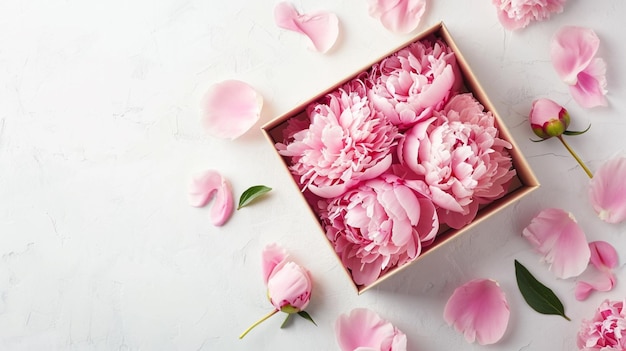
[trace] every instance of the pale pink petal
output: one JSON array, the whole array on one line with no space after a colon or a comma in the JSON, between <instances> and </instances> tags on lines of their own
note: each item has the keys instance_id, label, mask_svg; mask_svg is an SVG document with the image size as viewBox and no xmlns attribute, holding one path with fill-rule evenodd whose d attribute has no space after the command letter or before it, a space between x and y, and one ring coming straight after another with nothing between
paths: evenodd
<instances>
[{"instance_id":1,"label":"pale pink petal","mask_svg":"<svg viewBox=\"0 0 626 351\"><path fill-rule=\"evenodd\" d=\"M380 20L384 27L393 32L400 33L408 33L416 29L426 9L426 0L369 0L369 15Z\"/></svg>"},{"instance_id":2,"label":"pale pink petal","mask_svg":"<svg viewBox=\"0 0 626 351\"><path fill-rule=\"evenodd\" d=\"M274 9L275 23L281 28L297 32L303 34L309 38L315 50L322 53L326 52L334 45L337 40L339 33L338 17L333 13L321 11L310 14L299 14L295 9L292 4L285 2L279 2Z\"/></svg>"},{"instance_id":3,"label":"pale pink petal","mask_svg":"<svg viewBox=\"0 0 626 351\"><path fill-rule=\"evenodd\" d=\"M618 223L626 220L626 182L623 180L626 179L626 158L622 157L618 157L610 160L603 164L595 173L593 177L590 181L589 194L591 204L601 219L609 223Z\"/></svg>"},{"instance_id":4,"label":"pale pink petal","mask_svg":"<svg viewBox=\"0 0 626 351\"><path fill-rule=\"evenodd\" d=\"M263 99L251 86L244 82L236 80L227 80L211 86L204 96L202 107L203 111L202 123L207 132L211 135L220 138L225 138L234 139L242 135L252 127L259 119L263 103Z\"/></svg>"},{"instance_id":5,"label":"pale pink petal","mask_svg":"<svg viewBox=\"0 0 626 351\"><path fill-rule=\"evenodd\" d=\"M523 236L532 244L536 251L542 254L544 259L550 266L550 270L554 273L556 277L564 279L580 275L586 268L590 258L591 253L584 233L571 214L560 209L550 208L540 212L523 231Z\"/></svg>"},{"instance_id":6,"label":"pale pink petal","mask_svg":"<svg viewBox=\"0 0 626 351\"><path fill-rule=\"evenodd\" d=\"M590 265L581 277L580 281L576 282L575 295L578 300L583 300L587 298L593 290L601 291L605 292L613 289L615 282L615 277L612 271L618 264L618 254L614 247L609 243L602 241L594 241L589 244L591 254L590 261Z\"/></svg>"},{"instance_id":7,"label":"pale pink petal","mask_svg":"<svg viewBox=\"0 0 626 351\"><path fill-rule=\"evenodd\" d=\"M594 31L587 28L572 26L565 26L556 33L552 41L550 55L555 69L563 81L570 85L576 84L580 72L584 71L591 62L598 50L600 41Z\"/></svg>"},{"instance_id":8,"label":"pale pink petal","mask_svg":"<svg viewBox=\"0 0 626 351\"><path fill-rule=\"evenodd\" d=\"M492 344L500 340L506 331L510 315L509 307L504 293L501 289L497 282L487 279L475 279L457 288L447 302L444 311L444 318L447 323L454 326L457 331L463 333L467 342L473 343L476 339L480 345Z\"/></svg>"},{"instance_id":9,"label":"pale pink petal","mask_svg":"<svg viewBox=\"0 0 626 351\"><path fill-rule=\"evenodd\" d=\"M342 314L338 318L335 324L335 330L337 339L339 346L342 351L349 351L360 350L358 351L373 350L406 351L406 335L391 324L381 318L374 312L365 308L354 308L349 315Z\"/></svg>"},{"instance_id":10,"label":"pale pink petal","mask_svg":"<svg viewBox=\"0 0 626 351\"><path fill-rule=\"evenodd\" d=\"M262 272L265 285L274 271L285 263L288 255L284 249L277 244L273 243L267 245L262 252Z\"/></svg>"},{"instance_id":11,"label":"pale pink petal","mask_svg":"<svg viewBox=\"0 0 626 351\"><path fill-rule=\"evenodd\" d=\"M216 171L212 170L208 170L193 177L191 182L189 192L189 204L195 207L204 207L214 195L215 199L210 212L210 216L212 223L216 226L221 226L229 219L233 212L234 208L234 203L232 191L229 182Z\"/></svg>"},{"instance_id":12,"label":"pale pink petal","mask_svg":"<svg viewBox=\"0 0 626 351\"><path fill-rule=\"evenodd\" d=\"M574 85L570 86L570 92L579 105L585 108L590 108L598 106L607 106L608 104L605 94L607 93L606 86L606 65L603 59L595 58L592 62L585 70L579 73L577 83Z\"/></svg>"}]
</instances>

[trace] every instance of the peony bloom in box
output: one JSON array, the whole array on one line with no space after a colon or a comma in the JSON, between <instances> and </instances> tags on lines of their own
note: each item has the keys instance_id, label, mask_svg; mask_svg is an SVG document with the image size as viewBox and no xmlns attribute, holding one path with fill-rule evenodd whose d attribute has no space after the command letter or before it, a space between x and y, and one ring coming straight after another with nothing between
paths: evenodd
<instances>
[{"instance_id":1,"label":"peony bloom in box","mask_svg":"<svg viewBox=\"0 0 626 351\"><path fill-rule=\"evenodd\" d=\"M421 253L422 247L433 241L439 227L436 210L431 200L419 192L416 186L411 184L394 175L389 174L369 181L339 197L331 200L319 202L321 219L326 230L326 234L346 268L350 269L355 284L367 285L375 281L383 273L391 268L405 263L415 258Z\"/></svg>"},{"instance_id":2,"label":"peony bloom in box","mask_svg":"<svg viewBox=\"0 0 626 351\"><path fill-rule=\"evenodd\" d=\"M416 125L406 133L398 149L400 160L428 184L431 199L440 209L441 221L454 228L459 228L472 221L478 211L479 205L493 201L506 193L509 181L514 177L515 173L512 169L512 162L507 150L511 148L510 143L499 138L494 116L489 112L484 111L483 107L470 93L455 95L442 110L436 111L434 117Z\"/></svg>"},{"instance_id":3,"label":"peony bloom in box","mask_svg":"<svg viewBox=\"0 0 626 351\"><path fill-rule=\"evenodd\" d=\"M388 169L392 162L391 148L396 145L398 136L397 128L372 107L366 95L364 83L358 80L325 96L320 102L309 107L310 124L308 128L294 134L293 141L286 145L281 143L275 144L281 155L291 157L291 172L298 177L303 189L308 189L319 197L330 198L339 196L362 181L377 177Z\"/></svg>"},{"instance_id":4,"label":"peony bloom in box","mask_svg":"<svg viewBox=\"0 0 626 351\"><path fill-rule=\"evenodd\" d=\"M431 117L434 111L441 108L453 92L458 91L462 82L461 76L454 53L441 39L430 38L414 43L383 60L378 64L373 66L371 80L372 87L368 95L376 109L403 131L418 122Z\"/></svg>"}]
</instances>

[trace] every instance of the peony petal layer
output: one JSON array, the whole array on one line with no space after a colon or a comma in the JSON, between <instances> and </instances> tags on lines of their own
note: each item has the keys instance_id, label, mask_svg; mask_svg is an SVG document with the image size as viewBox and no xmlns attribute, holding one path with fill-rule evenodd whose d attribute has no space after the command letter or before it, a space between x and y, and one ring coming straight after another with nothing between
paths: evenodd
<instances>
[{"instance_id":1,"label":"peony petal layer","mask_svg":"<svg viewBox=\"0 0 626 351\"><path fill-rule=\"evenodd\" d=\"M392 32L406 34L416 29L426 9L426 0L369 0L369 12L370 16L379 19L385 28Z\"/></svg>"},{"instance_id":2,"label":"peony petal layer","mask_svg":"<svg viewBox=\"0 0 626 351\"><path fill-rule=\"evenodd\" d=\"M242 135L252 127L259 119L263 103L263 99L251 86L244 82L236 80L227 80L222 82L212 85L205 94L202 105L203 112L202 117L202 123L206 131L211 135L219 138L234 139Z\"/></svg>"},{"instance_id":3,"label":"peony petal layer","mask_svg":"<svg viewBox=\"0 0 626 351\"><path fill-rule=\"evenodd\" d=\"M291 3L281 2L276 5L274 12L275 22L278 27L303 34L309 38L315 50L322 53L326 53L336 43L339 33L339 24L338 17L333 13L321 11L310 14L299 14Z\"/></svg>"},{"instance_id":4,"label":"peony petal layer","mask_svg":"<svg viewBox=\"0 0 626 351\"><path fill-rule=\"evenodd\" d=\"M265 285L266 284L274 271L275 271L277 267L281 267L286 261L288 255L284 249L277 244L273 243L267 245L264 249L262 253L262 272Z\"/></svg>"},{"instance_id":5,"label":"peony petal layer","mask_svg":"<svg viewBox=\"0 0 626 351\"><path fill-rule=\"evenodd\" d=\"M544 259L550 266L550 270L554 273L556 277L564 279L580 275L586 268L590 258L591 253L584 233L571 214L560 209L550 208L540 212L523 231L523 236L532 244L536 251L542 254Z\"/></svg>"},{"instance_id":6,"label":"peony petal layer","mask_svg":"<svg viewBox=\"0 0 626 351\"><path fill-rule=\"evenodd\" d=\"M626 179L626 157L618 157L609 160L598 169L590 181L589 193L590 201L594 209L602 220L609 223L620 223L626 219L626 182L623 181Z\"/></svg>"},{"instance_id":7,"label":"peony petal layer","mask_svg":"<svg viewBox=\"0 0 626 351\"><path fill-rule=\"evenodd\" d=\"M504 293L495 281L487 279L475 279L457 288L447 302L444 311L444 318L447 323L454 326L457 331L463 333L467 341L471 343L475 341L482 345L492 344L500 340L506 331L510 315L509 307Z\"/></svg>"},{"instance_id":8,"label":"peony petal layer","mask_svg":"<svg viewBox=\"0 0 626 351\"><path fill-rule=\"evenodd\" d=\"M198 207L204 207L214 196L215 200L210 212L210 216L212 223L216 226L221 226L229 219L233 212L234 208L234 201L230 184L220 173L214 170L207 170L193 177L189 187L189 202L191 206Z\"/></svg>"}]
</instances>

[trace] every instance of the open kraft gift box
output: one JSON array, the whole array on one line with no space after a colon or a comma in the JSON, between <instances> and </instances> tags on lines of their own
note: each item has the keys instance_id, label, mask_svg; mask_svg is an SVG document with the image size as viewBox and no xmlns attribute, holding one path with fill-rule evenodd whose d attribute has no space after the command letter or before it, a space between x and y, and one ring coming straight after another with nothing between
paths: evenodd
<instances>
[{"instance_id":1,"label":"open kraft gift box","mask_svg":"<svg viewBox=\"0 0 626 351\"><path fill-rule=\"evenodd\" d=\"M320 209L316 207L316 197L300 182L302 174L292 176L295 185L302 195L301 199L309 204L310 214L314 216L326 241L359 294L369 289L412 264L418 264L421 258L431 253L454 238L468 231L490 216L524 196L539 186L538 182L491 102L471 71L468 64L459 51L444 24L440 23L421 33L403 45L363 68L358 70L333 86L301 104L285 114L269 122L262 127L263 132L272 146L284 163L285 171L291 173L293 155L287 156L279 151L281 147L284 151L287 135L294 136L294 128L308 129L311 120L309 116L311 109L311 104L318 102L328 94L334 92L343 87L354 79L370 72L385 59L414 43L428 38L443 41L455 55L462 82L460 93L471 93L478 102L483 105L485 112L489 111L493 116L498 139L503 139L511 146L508 152L510 168L506 170L513 174L503 187L501 197L480 204L475 217L468 223L456 229L442 223L436 231L436 235L416 256L397 265L386 269L373 281L363 284L356 283L353 277L351 269L344 264L339 254L335 252L335 246L327 236L328 222L324 222L320 214ZM341 231L341 227L329 230Z\"/></svg>"}]
</instances>

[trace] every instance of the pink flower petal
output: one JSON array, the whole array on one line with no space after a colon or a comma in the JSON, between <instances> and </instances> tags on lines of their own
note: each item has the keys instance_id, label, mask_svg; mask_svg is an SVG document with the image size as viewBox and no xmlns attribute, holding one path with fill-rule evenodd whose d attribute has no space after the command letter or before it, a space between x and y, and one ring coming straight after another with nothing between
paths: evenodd
<instances>
[{"instance_id":1,"label":"pink flower petal","mask_svg":"<svg viewBox=\"0 0 626 351\"><path fill-rule=\"evenodd\" d=\"M369 0L369 15L380 20L384 27L393 32L398 33L408 33L416 29L426 9L426 0Z\"/></svg>"},{"instance_id":2,"label":"pink flower petal","mask_svg":"<svg viewBox=\"0 0 626 351\"><path fill-rule=\"evenodd\" d=\"M594 209L602 220L609 223L620 223L626 219L626 182L623 181L626 179L626 157L618 157L610 160L603 164L596 172L590 181L589 194L591 203Z\"/></svg>"},{"instance_id":3,"label":"pink flower petal","mask_svg":"<svg viewBox=\"0 0 626 351\"><path fill-rule=\"evenodd\" d=\"M571 214L560 209L550 208L540 212L523 231L523 236L532 244L536 251L544 255L544 259L550 266L550 270L552 270L556 277L565 279L571 277L580 275L584 271L588 264L591 253L584 233Z\"/></svg>"},{"instance_id":4,"label":"pink flower petal","mask_svg":"<svg viewBox=\"0 0 626 351\"><path fill-rule=\"evenodd\" d=\"M216 226L221 226L229 219L233 212L234 208L234 202L231 188L229 182L216 171L212 170L208 170L193 177L191 182L189 192L189 202L191 206L198 207L204 207L214 195L215 200L210 212L210 216L212 223Z\"/></svg>"},{"instance_id":5,"label":"pink flower petal","mask_svg":"<svg viewBox=\"0 0 626 351\"><path fill-rule=\"evenodd\" d=\"M277 244L273 243L265 247L262 253L262 272L265 285L274 271L285 263L288 255L285 250Z\"/></svg>"},{"instance_id":6,"label":"pink flower petal","mask_svg":"<svg viewBox=\"0 0 626 351\"><path fill-rule=\"evenodd\" d=\"M588 108L608 105L605 97L606 91L606 64L601 58L594 58L600 46L600 41L594 31L587 28L571 26L566 26L557 32L551 43L551 59L557 73L566 84L570 85L570 91L575 100L583 107Z\"/></svg>"},{"instance_id":7,"label":"pink flower petal","mask_svg":"<svg viewBox=\"0 0 626 351\"><path fill-rule=\"evenodd\" d=\"M615 277L612 271L618 264L618 254L614 247L608 243L603 241L594 241L589 244L591 254L590 261L590 265L581 277L581 280L577 282L575 290L575 296L577 300L585 300L593 290L602 291L606 292L613 289L615 282Z\"/></svg>"},{"instance_id":8,"label":"pink flower petal","mask_svg":"<svg viewBox=\"0 0 626 351\"><path fill-rule=\"evenodd\" d=\"M326 52L334 45L337 40L339 32L338 17L333 13L321 11L310 14L299 14L295 9L292 4L285 2L279 2L274 9L275 22L278 27L303 34L309 38L315 50L322 53Z\"/></svg>"},{"instance_id":9,"label":"pink flower petal","mask_svg":"<svg viewBox=\"0 0 626 351\"><path fill-rule=\"evenodd\" d=\"M374 312L368 309L362 308L356 308L348 315L341 315L337 320L335 324L335 330L339 346L342 351L367 350L407 351L407 342L406 335L391 324L381 318Z\"/></svg>"},{"instance_id":10,"label":"pink flower petal","mask_svg":"<svg viewBox=\"0 0 626 351\"><path fill-rule=\"evenodd\" d=\"M504 293L496 281L485 279L475 279L457 288L447 302L444 311L444 319L449 325L453 325L457 331L463 333L467 342L473 343L476 339L480 345L492 344L501 339L505 332L507 327L510 315L509 307Z\"/></svg>"},{"instance_id":11,"label":"pink flower petal","mask_svg":"<svg viewBox=\"0 0 626 351\"><path fill-rule=\"evenodd\" d=\"M202 106L203 110L202 122L204 127L209 134L219 138L227 138L234 139L242 135L252 127L259 120L263 102L262 97L250 86L246 83L236 80L228 80L215 84L209 88L204 97Z\"/></svg>"}]
</instances>

